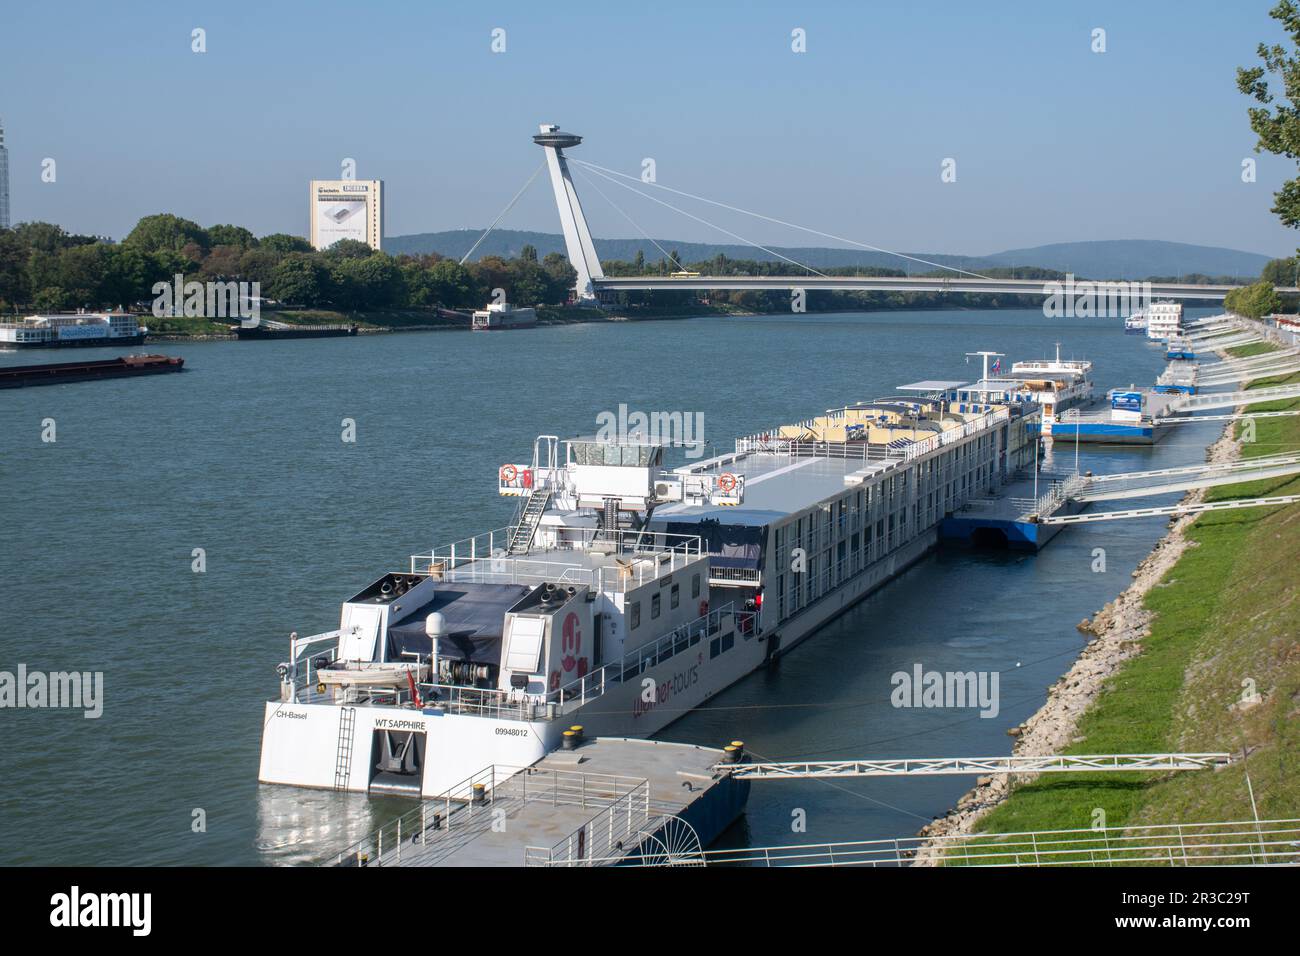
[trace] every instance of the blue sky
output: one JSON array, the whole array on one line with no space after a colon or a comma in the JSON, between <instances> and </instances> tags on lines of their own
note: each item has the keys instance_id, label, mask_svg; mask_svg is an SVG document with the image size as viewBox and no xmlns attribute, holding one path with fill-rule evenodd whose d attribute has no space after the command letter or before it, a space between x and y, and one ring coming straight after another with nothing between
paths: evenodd
<instances>
[{"instance_id":1,"label":"blue sky","mask_svg":"<svg viewBox=\"0 0 1300 956\"><path fill-rule=\"evenodd\" d=\"M358 176L386 180L389 235L486 226L541 161L529 139L539 121L556 122L587 137L573 156L637 175L644 157L655 158L659 182L867 243L905 251L980 254L1056 241L1152 237L1290 255L1300 239L1270 214L1271 194L1296 169L1292 162L1258 155L1258 182L1241 182L1241 160L1256 156L1234 70L1254 63L1256 44L1280 38L1267 14L1273 0L1048 3L862 2L595 3L479 2L123 2L46 0L6 6L0 44L0 109L10 146L12 215L119 238L144 214L171 211L204 223L235 222L263 232L307 232L307 180L337 176L343 157L356 158ZM653 235L694 241L727 241L723 235L601 182L601 188ZM689 209L755 241L791 245L823 244L798 232L691 205ZM541 177L503 226L558 232L554 205ZM589 219L597 236L635 236L626 221L579 179ZM190 33L205 28L208 52L191 53ZM57 161L57 182L40 182L44 157ZM491 53L491 30L506 30L506 53ZM806 29L807 53L792 53L790 33ZM940 164L955 158L957 182L941 183ZM1106 53L1091 52L1091 31L1106 29Z\"/></svg>"}]
</instances>

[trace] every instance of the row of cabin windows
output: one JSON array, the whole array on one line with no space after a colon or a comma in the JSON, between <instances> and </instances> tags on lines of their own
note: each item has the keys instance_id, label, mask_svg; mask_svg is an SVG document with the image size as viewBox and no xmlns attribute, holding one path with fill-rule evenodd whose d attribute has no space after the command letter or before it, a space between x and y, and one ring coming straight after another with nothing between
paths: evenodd
<instances>
[{"instance_id":1,"label":"row of cabin windows","mask_svg":"<svg viewBox=\"0 0 1300 956\"><path fill-rule=\"evenodd\" d=\"M847 528L856 530L865 511L883 499L892 504L894 496L907 494L908 474L904 473L820 507L820 521L815 512L796 521L794 525L776 529L775 545L779 563L784 568L789 560L787 545L819 552L821 532L825 530L827 550L822 551L820 565L817 557L808 557L802 589L795 582L787 592L784 573L777 578L778 620L782 620L865 566L874 543L888 550L922 520L922 504L918 501L889 511L887 518L865 523L865 536L854 533L849 541L839 540L835 546L835 561L831 557L829 528L833 511L838 537L842 538ZM937 501L959 490L965 492L993 474L994 466L991 462L964 468L959 481L945 483L944 491L927 493L925 512L927 520L934 520ZM958 449L949 465L992 447L991 436L982 436L975 442ZM936 458L922 463L913 480L920 486L944 469Z\"/></svg>"},{"instance_id":2,"label":"row of cabin windows","mask_svg":"<svg viewBox=\"0 0 1300 956\"><path fill-rule=\"evenodd\" d=\"M628 631L634 630L639 627L641 619L641 601L632 601L628 610ZM661 613L661 594L656 594L651 597L650 604L650 616L651 620L657 619ZM670 590L670 609L678 609L680 602L680 584L674 583ZM693 600L699 598L701 590L700 574L696 573L692 576L691 589L691 596Z\"/></svg>"}]
</instances>

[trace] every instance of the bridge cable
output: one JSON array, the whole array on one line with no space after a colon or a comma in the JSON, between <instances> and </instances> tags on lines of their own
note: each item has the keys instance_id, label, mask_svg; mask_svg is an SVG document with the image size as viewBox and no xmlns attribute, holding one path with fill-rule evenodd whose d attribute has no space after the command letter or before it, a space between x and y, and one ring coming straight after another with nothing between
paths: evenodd
<instances>
[{"instance_id":1,"label":"bridge cable","mask_svg":"<svg viewBox=\"0 0 1300 956\"><path fill-rule=\"evenodd\" d=\"M591 171L605 179L640 196L721 232L742 243L749 245L822 278L831 278L823 273L793 259L713 223L648 194L644 193L593 168Z\"/></svg>"},{"instance_id":2,"label":"bridge cable","mask_svg":"<svg viewBox=\"0 0 1300 956\"><path fill-rule=\"evenodd\" d=\"M465 255L460 259L459 264L463 266L489 234L512 208L537 177L546 165L545 158L542 163L502 211L482 234Z\"/></svg>"},{"instance_id":3,"label":"bridge cable","mask_svg":"<svg viewBox=\"0 0 1300 956\"><path fill-rule=\"evenodd\" d=\"M603 192L591 177L583 170L579 169L578 171L595 192L617 211L648 241L658 249L666 261L671 262L680 270L684 271L684 267L677 258L668 253L660 243L652 237L628 214Z\"/></svg>"},{"instance_id":4,"label":"bridge cable","mask_svg":"<svg viewBox=\"0 0 1300 956\"><path fill-rule=\"evenodd\" d=\"M693 194L651 181L649 185L683 196L756 218L869 250L897 257L976 278L989 279L987 276L902 253L897 252L817 230ZM635 177L572 157L569 161L594 170L597 169L638 182L643 181Z\"/></svg>"}]
</instances>

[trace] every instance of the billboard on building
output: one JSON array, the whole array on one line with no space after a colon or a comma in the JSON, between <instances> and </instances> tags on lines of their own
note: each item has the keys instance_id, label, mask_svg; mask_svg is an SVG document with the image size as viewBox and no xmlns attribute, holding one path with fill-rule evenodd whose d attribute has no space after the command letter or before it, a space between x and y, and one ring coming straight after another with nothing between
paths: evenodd
<instances>
[{"instance_id":1,"label":"billboard on building","mask_svg":"<svg viewBox=\"0 0 1300 956\"><path fill-rule=\"evenodd\" d=\"M311 181L311 217L310 240L314 248L322 250L345 238L362 242L377 250L381 248L383 223L383 182L378 180L335 180L331 181Z\"/></svg>"}]
</instances>

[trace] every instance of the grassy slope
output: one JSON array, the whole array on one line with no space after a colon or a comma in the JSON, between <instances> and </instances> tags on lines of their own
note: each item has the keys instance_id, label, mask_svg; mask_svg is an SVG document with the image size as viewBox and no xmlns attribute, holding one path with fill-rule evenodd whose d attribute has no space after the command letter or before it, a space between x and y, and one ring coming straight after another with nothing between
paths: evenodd
<instances>
[{"instance_id":1,"label":"grassy slope","mask_svg":"<svg viewBox=\"0 0 1300 956\"><path fill-rule=\"evenodd\" d=\"M1141 654L1125 663L1080 722L1080 739L1067 753L1103 753L1241 750L1243 743L1250 748L1249 769L1261 818L1300 816L1300 712L1296 711L1300 694L1300 612L1296 570L1300 565L1300 506L1203 514L1187 535L1194 543L1145 602L1156 615ZM1096 807L1105 809L1107 825L1247 819L1252 815L1241 763L1218 773L1187 772L1154 778L1137 774L1048 776L1021 787L983 820L979 829L994 832L1090 827ZM1300 448L1300 418L1256 419L1256 442L1242 446L1243 458ZM1208 500L1300 493L1300 477L1294 476L1208 489ZM1229 708L1243 696L1242 680L1252 679L1265 702L1245 711ZM1251 405L1253 411L1300 408L1300 402ZM1255 388L1300 379L1257 381Z\"/></svg>"}]
</instances>

